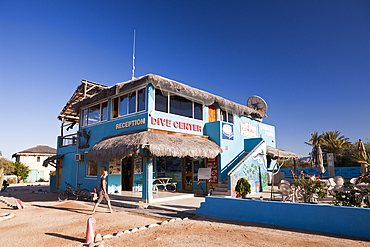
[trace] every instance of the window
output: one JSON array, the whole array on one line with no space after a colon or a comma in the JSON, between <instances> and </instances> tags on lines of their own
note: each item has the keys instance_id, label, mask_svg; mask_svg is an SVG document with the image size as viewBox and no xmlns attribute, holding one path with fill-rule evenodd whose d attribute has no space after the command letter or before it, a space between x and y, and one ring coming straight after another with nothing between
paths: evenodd
<instances>
[{"instance_id":1,"label":"window","mask_svg":"<svg viewBox=\"0 0 370 247\"><path fill-rule=\"evenodd\" d=\"M40 157L37 157L37 162L40 162Z\"/></svg>"},{"instance_id":2,"label":"window","mask_svg":"<svg viewBox=\"0 0 370 247\"><path fill-rule=\"evenodd\" d=\"M164 96L161 91L161 90L156 89L155 92L155 110L157 111L166 112L167 114L168 110L168 97Z\"/></svg>"},{"instance_id":3,"label":"window","mask_svg":"<svg viewBox=\"0 0 370 247\"><path fill-rule=\"evenodd\" d=\"M228 112L221 110L221 121L231 123L233 123L233 114L230 112Z\"/></svg>"},{"instance_id":4,"label":"window","mask_svg":"<svg viewBox=\"0 0 370 247\"><path fill-rule=\"evenodd\" d=\"M138 90L122 96L118 97L112 99L112 118L115 118L129 114L141 111L143 111L146 109L145 92L145 88Z\"/></svg>"},{"instance_id":5,"label":"window","mask_svg":"<svg viewBox=\"0 0 370 247\"><path fill-rule=\"evenodd\" d=\"M103 121L107 121L108 119L108 102L102 102L104 103L97 104L90 107L86 109L82 110L81 115L81 122L82 126L85 126L97 123Z\"/></svg>"},{"instance_id":6,"label":"window","mask_svg":"<svg viewBox=\"0 0 370 247\"><path fill-rule=\"evenodd\" d=\"M172 94L173 95L164 96L160 90L156 88L155 93L155 110L158 111L169 113L182 116L196 119L203 120L203 105L199 103L194 102L185 98L184 97Z\"/></svg>"},{"instance_id":7,"label":"window","mask_svg":"<svg viewBox=\"0 0 370 247\"><path fill-rule=\"evenodd\" d=\"M98 166L97 162L93 162L91 163L87 163L87 167L86 165L87 169L86 174L88 176L97 176Z\"/></svg>"},{"instance_id":8,"label":"window","mask_svg":"<svg viewBox=\"0 0 370 247\"><path fill-rule=\"evenodd\" d=\"M172 95L170 97L170 113L173 114L174 114L187 117L192 117L192 102L180 96Z\"/></svg>"}]
</instances>

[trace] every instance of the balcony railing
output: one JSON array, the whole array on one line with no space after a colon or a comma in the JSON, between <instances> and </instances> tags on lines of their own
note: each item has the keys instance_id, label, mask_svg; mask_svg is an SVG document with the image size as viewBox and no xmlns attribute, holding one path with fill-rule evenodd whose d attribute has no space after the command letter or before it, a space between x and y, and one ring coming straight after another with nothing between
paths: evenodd
<instances>
[{"instance_id":1,"label":"balcony railing","mask_svg":"<svg viewBox=\"0 0 370 247\"><path fill-rule=\"evenodd\" d=\"M73 133L75 134L72 134L61 137L61 147L72 146L72 145L76 145L77 141L77 133Z\"/></svg>"}]
</instances>

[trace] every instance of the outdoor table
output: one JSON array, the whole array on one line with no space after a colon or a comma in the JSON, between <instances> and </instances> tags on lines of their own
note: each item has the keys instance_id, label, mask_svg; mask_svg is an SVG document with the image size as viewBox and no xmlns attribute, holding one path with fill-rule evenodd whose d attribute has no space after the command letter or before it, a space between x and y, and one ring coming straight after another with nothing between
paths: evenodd
<instances>
[{"instance_id":1,"label":"outdoor table","mask_svg":"<svg viewBox=\"0 0 370 247\"><path fill-rule=\"evenodd\" d=\"M355 184L354 186L355 188L358 187L356 188L366 189L369 185L369 183L358 183L360 184Z\"/></svg>"},{"instance_id":2,"label":"outdoor table","mask_svg":"<svg viewBox=\"0 0 370 247\"><path fill-rule=\"evenodd\" d=\"M173 178L154 178L153 181L153 185L158 192L158 186L163 186L165 191L167 191L167 185L172 184L171 182L170 184L170 180Z\"/></svg>"}]
</instances>

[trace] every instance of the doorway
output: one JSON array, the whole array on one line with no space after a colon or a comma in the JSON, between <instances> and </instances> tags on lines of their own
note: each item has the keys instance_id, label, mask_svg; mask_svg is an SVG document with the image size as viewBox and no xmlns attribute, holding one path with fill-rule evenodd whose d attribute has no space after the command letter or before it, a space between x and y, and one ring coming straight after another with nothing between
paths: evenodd
<instances>
[{"instance_id":1,"label":"doorway","mask_svg":"<svg viewBox=\"0 0 370 247\"><path fill-rule=\"evenodd\" d=\"M193 159L189 157L188 158L184 158L182 164L182 189L185 191L192 191L193 189Z\"/></svg>"},{"instance_id":2,"label":"doorway","mask_svg":"<svg viewBox=\"0 0 370 247\"><path fill-rule=\"evenodd\" d=\"M213 105L208 106L208 122L213 122L217 121L217 105L213 104Z\"/></svg>"},{"instance_id":3,"label":"doorway","mask_svg":"<svg viewBox=\"0 0 370 247\"><path fill-rule=\"evenodd\" d=\"M132 157L127 157L122 160L121 180L121 187L122 191L124 190L128 191L132 191L133 189L133 185L132 187L133 182L132 171L133 171L132 164Z\"/></svg>"},{"instance_id":4,"label":"doorway","mask_svg":"<svg viewBox=\"0 0 370 247\"><path fill-rule=\"evenodd\" d=\"M62 160L60 159L57 160L56 171L56 189L60 189L61 185L61 181L62 169Z\"/></svg>"}]
</instances>

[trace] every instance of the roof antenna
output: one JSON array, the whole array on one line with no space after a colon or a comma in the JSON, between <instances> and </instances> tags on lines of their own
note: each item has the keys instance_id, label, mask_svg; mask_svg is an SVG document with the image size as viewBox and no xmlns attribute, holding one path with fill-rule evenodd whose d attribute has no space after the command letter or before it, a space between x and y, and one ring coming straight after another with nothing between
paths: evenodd
<instances>
[{"instance_id":1,"label":"roof antenna","mask_svg":"<svg viewBox=\"0 0 370 247\"><path fill-rule=\"evenodd\" d=\"M135 79L134 74L135 68L134 64L135 58L135 41L136 31L134 28L134 35L133 50L133 60L132 75L132 79Z\"/></svg>"}]
</instances>

